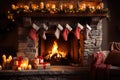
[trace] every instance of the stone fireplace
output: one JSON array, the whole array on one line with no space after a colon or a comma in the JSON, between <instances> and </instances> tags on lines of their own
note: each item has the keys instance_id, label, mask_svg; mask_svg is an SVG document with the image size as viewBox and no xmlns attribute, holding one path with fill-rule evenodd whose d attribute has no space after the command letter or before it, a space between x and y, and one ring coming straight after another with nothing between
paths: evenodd
<instances>
[{"instance_id":1,"label":"stone fireplace","mask_svg":"<svg viewBox=\"0 0 120 80\"><path fill-rule=\"evenodd\" d=\"M51 64L56 65L69 65L88 66L90 65L90 57L94 52L99 51L101 50L102 36L102 19L106 17L107 15L107 9L104 9L104 4L98 0L99 1L83 1L75 0L75 3L71 0L69 1L56 1L58 0L42 1L36 0L35 3L31 1L28 2L28 5L25 4L26 0L22 1L19 1L17 5L17 9L19 7L17 16L18 36L18 54L21 55L21 54L26 56L32 59L37 56L39 55L44 57L44 60L51 62ZM77 26L77 23L80 23L83 27L78 34L79 34L80 39L77 39L75 35L75 31ZM62 26L63 30L59 30L60 36L56 38L55 33L58 27L58 23ZM68 26L73 29L67 31L66 35L64 35L66 37L67 35L67 39L64 39L63 37L64 30L66 29L66 25L70 25ZM57 50L53 54L52 49L55 43L57 46ZM32 31L30 30L34 28L35 28L35 31L30 32ZM16 9L13 4L13 10L17 10ZM47 29L44 28L44 26L47 26ZM62 53L64 53L65 57L64 58ZM40 3L38 8L38 6L37 1L39 4ZM58 58L58 55L60 59L55 59ZM46 5L43 5L43 1L44 3ZM33 27L33 23L34 25L36 27ZM74 4L70 4L73 3L74 3ZM49 3L49 8L48 6ZM85 7L85 12L84 10ZM52 53L52 58L51 56Z\"/></svg>"},{"instance_id":2,"label":"stone fireplace","mask_svg":"<svg viewBox=\"0 0 120 80\"><path fill-rule=\"evenodd\" d=\"M42 20L38 18L34 17L23 17L22 21L22 25L18 23L19 27L18 28L18 38L19 36L18 45L18 51L23 53L30 58L33 58L38 55L42 55L47 62L50 58L48 58L48 55L52 50L52 49L54 42L56 42L58 47L58 51L60 52L64 52L66 56L65 58L61 58L61 60L60 62L53 60L55 58L55 54L52 60L48 62L50 62L54 65L65 65L76 64L80 66L89 66L90 60L90 55L95 52L101 50L102 36L102 19L99 17L75 17L73 20L73 17L53 17L44 17ZM32 24L36 22L40 24L42 23L46 23L48 27L48 29L45 33L46 37L46 39L43 39L40 34L39 31L36 35L37 40L35 40L35 41L30 38L29 34L32 27ZM56 38L54 34L55 30L56 30L56 26L57 24L61 24L63 27L64 29L66 23L70 25L71 26L73 30L68 34L68 40L66 41L63 39L62 34L63 32L61 31L59 39ZM79 40L75 37L74 32L76 25L77 21L78 22L83 25L84 29L80 31L80 40ZM90 24L89 25L92 29L89 34L89 39L87 39L85 38L86 34L85 35L86 29L86 24ZM38 27L40 27L39 24ZM49 56L50 57L50 54Z\"/></svg>"}]
</instances>

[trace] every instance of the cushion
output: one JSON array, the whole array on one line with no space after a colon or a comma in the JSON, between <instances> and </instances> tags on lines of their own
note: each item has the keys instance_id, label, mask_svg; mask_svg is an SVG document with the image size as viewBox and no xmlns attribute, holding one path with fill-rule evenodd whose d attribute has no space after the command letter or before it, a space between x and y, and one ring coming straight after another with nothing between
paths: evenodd
<instances>
[{"instance_id":1,"label":"cushion","mask_svg":"<svg viewBox=\"0 0 120 80\"><path fill-rule=\"evenodd\" d=\"M114 50L110 51L110 52L107 57L105 61L106 64L110 64L114 66L120 66L120 51L117 51Z\"/></svg>"}]
</instances>

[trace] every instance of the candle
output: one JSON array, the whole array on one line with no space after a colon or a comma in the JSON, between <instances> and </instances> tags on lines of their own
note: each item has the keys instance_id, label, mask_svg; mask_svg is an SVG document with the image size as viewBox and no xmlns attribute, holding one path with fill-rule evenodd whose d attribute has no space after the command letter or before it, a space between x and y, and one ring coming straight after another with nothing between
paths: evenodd
<instances>
[{"instance_id":1,"label":"candle","mask_svg":"<svg viewBox=\"0 0 120 80\"><path fill-rule=\"evenodd\" d=\"M32 65L30 63L28 66L29 71L30 70L32 69Z\"/></svg>"},{"instance_id":2,"label":"candle","mask_svg":"<svg viewBox=\"0 0 120 80\"><path fill-rule=\"evenodd\" d=\"M0 70L2 70L2 66L0 64Z\"/></svg>"},{"instance_id":3,"label":"candle","mask_svg":"<svg viewBox=\"0 0 120 80\"><path fill-rule=\"evenodd\" d=\"M22 64L20 65L22 66L20 66L22 70L26 70L27 69L27 65L24 63Z\"/></svg>"},{"instance_id":4,"label":"candle","mask_svg":"<svg viewBox=\"0 0 120 80\"><path fill-rule=\"evenodd\" d=\"M54 9L56 9L56 5L54 4L52 4L51 8Z\"/></svg>"},{"instance_id":5,"label":"candle","mask_svg":"<svg viewBox=\"0 0 120 80\"><path fill-rule=\"evenodd\" d=\"M71 10L73 9L73 5L71 3L69 6L70 11Z\"/></svg>"},{"instance_id":6,"label":"candle","mask_svg":"<svg viewBox=\"0 0 120 80\"><path fill-rule=\"evenodd\" d=\"M63 5L61 3L60 8L60 10L63 10Z\"/></svg>"},{"instance_id":7,"label":"candle","mask_svg":"<svg viewBox=\"0 0 120 80\"><path fill-rule=\"evenodd\" d=\"M8 57L9 61L13 60L12 59L12 56L11 55Z\"/></svg>"},{"instance_id":8,"label":"candle","mask_svg":"<svg viewBox=\"0 0 120 80\"><path fill-rule=\"evenodd\" d=\"M18 67L18 71L21 71L22 70L21 67Z\"/></svg>"},{"instance_id":9,"label":"candle","mask_svg":"<svg viewBox=\"0 0 120 80\"><path fill-rule=\"evenodd\" d=\"M6 55L4 53L2 57L3 59L4 60L6 61Z\"/></svg>"},{"instance_id":10,"label":"candle","mask_svg":"<svg viewBox=\"0 0 120 80\"><path fill-rule=\"evenodd\" d=\"M2 61L3 59L2 64L3 68L5 68L6 64L6 55L4 53L2 56Z\"/></svg>"}]
</instances>

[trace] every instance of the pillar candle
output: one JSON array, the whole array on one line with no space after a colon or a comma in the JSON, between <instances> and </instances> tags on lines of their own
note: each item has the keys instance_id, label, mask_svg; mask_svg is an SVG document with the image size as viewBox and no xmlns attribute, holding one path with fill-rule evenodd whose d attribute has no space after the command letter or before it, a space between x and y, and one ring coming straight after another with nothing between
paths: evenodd
<instances>
[{"instance_id":1,"label":"pillar candle","mask_svg":"<svg viewBox=\"0 0 120 80\"><path fill-rule=\"evenodd\" d=\"M28 66L29 71L30 70L32 69L32 65L30 63Z\"/></svg>"},{"instance_id":2,"label":"pillar candle","mask_svg":"<svg viewBox=\"0 0 120 80\"><path fill-rule=\"evenodd\" d=\"M0 70L2 70L2 66L0 64Z\"/></svg>"}]
</instances>

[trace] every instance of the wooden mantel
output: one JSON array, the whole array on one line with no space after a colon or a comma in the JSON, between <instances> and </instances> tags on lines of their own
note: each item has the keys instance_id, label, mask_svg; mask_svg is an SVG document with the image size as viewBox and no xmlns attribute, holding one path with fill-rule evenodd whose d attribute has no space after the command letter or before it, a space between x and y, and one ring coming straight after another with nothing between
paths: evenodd
<instances>
[{"instance_id":1,"label":"wooden mantel","mask_svg":"<svg viewBox=\"0 0 120 80\"><path fill-rule=\"evenodd\" d=\"M20 13L15 16L22 17L101 17L102 18L107 17L107 16L106 12L105 14L98 14L92 13L94 14L91 13L87 13L89 14L85 13L86 14L82 13L84 14L74 13L62 13L64 14L60 13L62 14L58 13L59 14L55 13L57 14L44 13L34 12L30 12L32 13Z\"/></svg>"}]
</instances>

